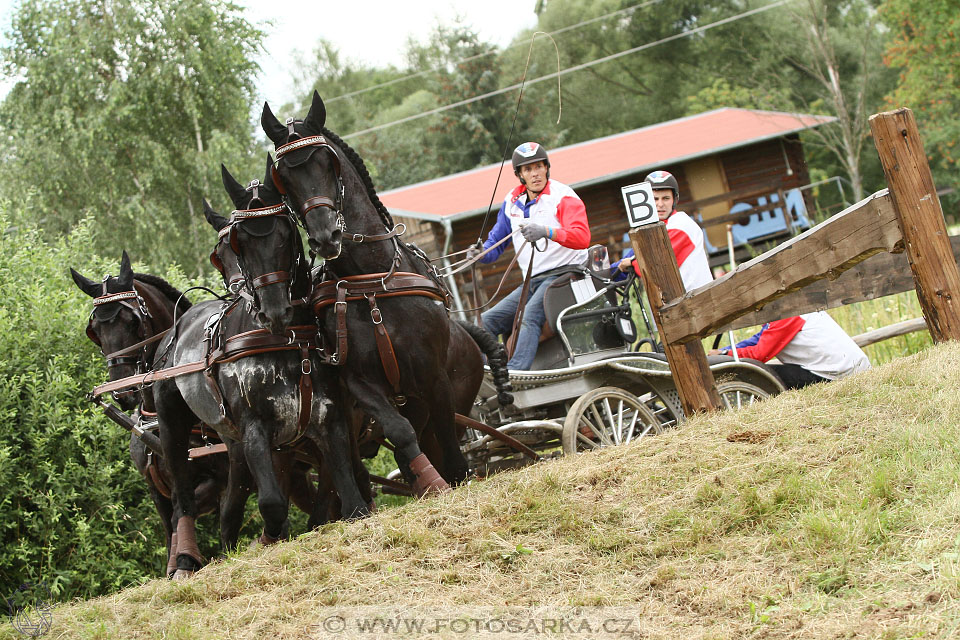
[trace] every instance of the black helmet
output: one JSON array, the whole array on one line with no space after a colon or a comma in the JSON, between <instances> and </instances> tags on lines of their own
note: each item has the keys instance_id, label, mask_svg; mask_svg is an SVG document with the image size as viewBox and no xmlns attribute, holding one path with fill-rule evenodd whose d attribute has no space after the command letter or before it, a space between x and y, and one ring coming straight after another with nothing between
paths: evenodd
<instances>
[{"instance_id":1,"label":"black helmet","mask_svg":"<svg viewBox=\"0 0 960 640\"><path fill-rule=\"evenodd\" d=\"M546 151L543 146L535 142L526 142L515 148L512 157L512 163L515 174L519 175L519 168L524 165L530 164L541 161L545 163L547 168L550 169L550 163Z\"/></svg>"},{"instance_id":2,"label":"black helmet","mask_svg":"<svg viewBox=\"0 0 960 640\"><path fill-rule=\"evenodd\" d=\"M662 170L658 170L652 172L646 176L645 181L650 183L653 189L672 189L674 197L674 205L676 208L676 204L679 199L679 186L675 177L669 172Z\"/></svg>"}]
</instances>

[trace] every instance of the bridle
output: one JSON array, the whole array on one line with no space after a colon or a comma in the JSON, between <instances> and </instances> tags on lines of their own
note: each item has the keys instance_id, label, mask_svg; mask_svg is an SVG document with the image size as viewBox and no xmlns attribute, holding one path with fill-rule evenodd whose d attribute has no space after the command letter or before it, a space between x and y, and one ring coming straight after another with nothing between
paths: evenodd
<instances>
[{"instance_id":1,"label":"bridle","mask_svg":"<svg viewBox=\"0 0 960 640\"><path fill-rule=\"evenodd\" d=\"M345 196L345 188L342 176L342 168L339 152L321 135L303 137L295 131L294 125L300 121L288 117L286 122L287 130L287 141L282 145L275 147L275 162L271 169L271 175L275 186L282 196L287 197L287 193L277 170L281 159L289 153L299 149L308 148L318 149L330 156L332 162L335 184L335 198L322 195L314 196L303 202L297 214L304 222L308 213L314 209L321 208L328 208L334 213L336 221L336 227L342 234L346 235L343 207ZM292 165L301 164L306 161L312 156L312 151L299 163Z\"/></svg>"},{"instance_id":2,"label":"bridle","mask_svg":"<svg viewBox=\"0 0 960 640\"><path fill-rule=\"evenodd\" d=\"M248 303L253 310L259 311L260 305L258 291L262 288L274 284L287 283L288 293L292 299L292 289L300 261L300 251L293 251L290 268L285 271L275 271L252 278L244 263L238 232L240 225L249 220L279 217L290 223L292 234L297 235L297 223L285 203L255 208L254 203L264 204L259 195L259 189L264 186L257 180L252 180L246 189L251 195L246 209L234 210L231 214L227 225L219 230L217 243L210 255L210 261L225 280L228 290L237 295L243 296L243 288L249 295ZM228 279L226 268L217 250L225 238L236 257L239 276Z\"/></svg>"},{"instance_id":3,"label":"bridle","mask_svg":"<svg viewBox=\"0 0 960 640\"><path fill-rule=\"evenodd\" d=\"M144 300L132 285L131 290L111 293L107 292L107 282L111 276L105 276L102 282L102 294L93 299L93 309L90 314L86 331L88 338L102 350L103 346L100 338L94 330L93 324L98 308L107 304L118 304L116 311L105 318L98 318L102 322L108 322L114 319L124 306L132 312L138 323L137 333L141 341L149 335L153 335L153 318ZM144 343L142 347L130 355L128 347L112 353L104 353L108 371L120 366L132 366L138 374L146 370L148 357L148 344ZM135 389L125 392L115 392L114 397L119 400L121 396L135 394Z\"/></svg>"}]
</instances>

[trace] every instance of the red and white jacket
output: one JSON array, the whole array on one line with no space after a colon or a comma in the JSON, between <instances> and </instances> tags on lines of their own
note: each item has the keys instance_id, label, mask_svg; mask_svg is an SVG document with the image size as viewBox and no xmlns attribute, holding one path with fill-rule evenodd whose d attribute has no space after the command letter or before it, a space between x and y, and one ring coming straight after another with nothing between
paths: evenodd
<instances>
[{"instance_id":1,"label":"red and white jacket","mask_svg":"<svg viewBox=\"0 0 960 640\"><path fill-rule=\"evenodd\" d=\"M667 218L666 225L668 234L685 290L689 291L712 281L713 279L704 245L703 231L695 221L687 214L681 211L675 211ZM631 258L634 254L632 249L627 249L623 255L623 259ZM635 260L633 265L637 275L641 275L639 266Z\"/></svg>"},{"instance_id":2,"label":"red and white jacket","mask_svg":"<svg viewBox=\"0 0 960 640\"><path fill-rule=\"evenodd\" d=\"M863 351L826 312L819 311L788 318L765 324L760 333L738 345L737 353L741 357L750 358L766 362L776 356L784 364L796 364L824 378L834 380L871 367L871 363ZM755 345L747 346L756 339ZM722 352L729 353L728 347Z\"/></svg>"},{"instance_id":3,"label":"red and white jacket","mask_svg":"<svg viewBox=\"0 0 960 640\"><path fill-rule=\"evenodd\" d=\"M483 246L486 250L508 235L519 230L521 225L531 223L541 224L553 230L553 240L542 239L536 243L539 248L546 246L545 251L535 251L532 276L557 267L585 262L591 237L584 203L569 186L550 179L536 200L528 201L526 187L522 184L507 194L501 206L496 222ZM519 232L513 235L514 250L519 254L518 263L525 274L530 258L530 245ZM480 259L484 263L494 262L505 250L505 243Z\"/></svg>"}]
</instances>

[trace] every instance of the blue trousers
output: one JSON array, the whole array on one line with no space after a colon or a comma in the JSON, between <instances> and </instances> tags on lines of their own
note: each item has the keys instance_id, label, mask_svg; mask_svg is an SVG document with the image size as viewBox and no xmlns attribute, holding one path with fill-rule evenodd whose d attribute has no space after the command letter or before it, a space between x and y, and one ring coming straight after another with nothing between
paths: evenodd
<instances>
[{"instance_id":1,"label":"blue trousers","mask_svg":"<svg viewBox=\"0 0 960 640\"><path fill-rule=\"evenodd\" d=\"M558 275L531 278L528 298L513 355L507 364L508 369L521 370L529 370L533 363L537 350L540 334L546 318L543 306L543 298L548 285L558 277ZM510 333L522 291L522 285L513 291L493 307L482 314L482 320L485 328L495 335L504 335Z\"/></svg>"}]
</instances>

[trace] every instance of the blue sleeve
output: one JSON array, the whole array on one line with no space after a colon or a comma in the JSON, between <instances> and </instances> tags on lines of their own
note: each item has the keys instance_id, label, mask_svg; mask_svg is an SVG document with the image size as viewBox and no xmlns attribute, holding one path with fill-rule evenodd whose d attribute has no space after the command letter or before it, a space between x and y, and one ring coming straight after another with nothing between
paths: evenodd
<instances>
[{"instance_id":1,"label":"blue sleeve","mask_svg":"<svg viewBox=\"0 0 960 640\"><path fill-rule=\"evenodd\" d=\"M623 260L626 260L634 256L634 252L632 248L629 248L624 251L620 261L614 263L611 267L611 276L614 281L620 281L627 278L627 273L619 271L618 267Z\"/></svg>"},{"instance_id":2,"label":"blue sleeve","mask_svg":"<svg viewBox=\"0 0 960 640\"><path fill-rule=\"evenodd\" d=\"M505 200L498 213L496 222L483 245L483 249L486 250L512 233L512 226L505 212L506 206ZM504 251L508 243L505 242L482 258L480 262L487 263L495 262Z\"/></svg>"},{"instance_id":3,"label":"blue sleeve","mask_svg":"<svg viewBox=\"0 0 960 640\"><path fill-rule=\"evenodd\" d=\"M759 342L761 334L766 330L768 324L764 324L760 331L747 339L741 341L736 344L737 349L740 349L756 345ZM724 347L721 351L728 353L731 351L731 347Z\"/></svg>"}]
</instances>

